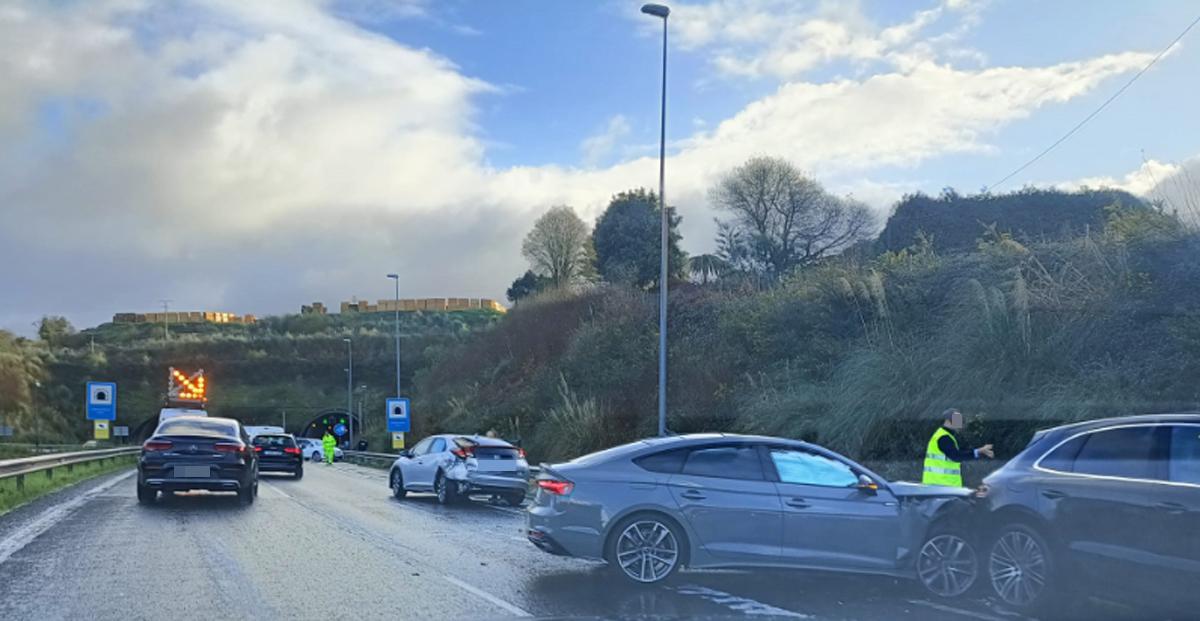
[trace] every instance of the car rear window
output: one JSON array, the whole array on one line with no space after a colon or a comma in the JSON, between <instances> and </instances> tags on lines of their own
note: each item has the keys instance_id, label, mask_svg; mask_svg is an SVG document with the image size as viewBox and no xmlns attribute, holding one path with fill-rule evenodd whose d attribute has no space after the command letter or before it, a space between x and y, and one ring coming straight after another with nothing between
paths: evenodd
<instances>
[{"instance_id":1,"label":"car rear window","mask_svg":"<svg viewBox=\"0 0 1200 621\"><path fill-rule=\"evenodd\" d=\"M519 450L513 447L493 446L475 446L473 453L478 458L484 458L510 460L514 460L518 458L519 454Z\"/></svg>"},{"instance_id":2,"label":"car rear window","mask_svg":"<svg viewBox=\"0 0 1200 621\"><path fill-rule=\"evenodd\" d=\"M647 455L634 459L634 463L646 470L654 472L676 474L682 471L683 465L688 453L687 449L683 450L674 450L664 451Z\"/></svg>"},{"instance_id":3,"label":"car rear window","mask_svg":"<svg viewBox=\"0 0 1200 621\"><path fill-rule=\"evenodd\" d=\"M163 422L156 431L156 435L207 436L216 436L236 439L239 435L235 424L229 422L210 419L174 419Z\"/></svg>"},{"instance_id":4,"label":"car rear window","mask_svg":"<svg viewBox=\"0 0 1200 621\"><path fill-rule=\"evenodd\" d=\"M257 435L252 440L253 446L274 447L295 447L298 445L293 438L289 436L269 435Z\"/></svg>"},{"instance_id":5,"label":"car rear window","mask_svg":"<svg viewBox=\"0 0 1200 621\"><path fill-rule=\"evenodd\" d=\"M691 450L684 465L683 473L698 476L752 480L765 480L762 465L756 446L722 446Z\"/></svg>"}]
</instances>

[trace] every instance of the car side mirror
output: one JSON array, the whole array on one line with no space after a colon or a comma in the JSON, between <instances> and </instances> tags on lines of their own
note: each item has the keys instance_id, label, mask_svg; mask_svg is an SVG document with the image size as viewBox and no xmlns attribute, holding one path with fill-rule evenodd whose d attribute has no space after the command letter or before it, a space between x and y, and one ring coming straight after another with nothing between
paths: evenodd
<instances>
[{"instance_id":1,"label":"car side mirror","mask_svg":"<svg viewBox=\"0 0 1200 621\"><path fill-rule=\"evenodd\" d=\"M865 474L859 474L858 481L856 487L859 490L869 494L874 494L878 491L879 486L872 478Z\"/></svg>"}]
</instances>

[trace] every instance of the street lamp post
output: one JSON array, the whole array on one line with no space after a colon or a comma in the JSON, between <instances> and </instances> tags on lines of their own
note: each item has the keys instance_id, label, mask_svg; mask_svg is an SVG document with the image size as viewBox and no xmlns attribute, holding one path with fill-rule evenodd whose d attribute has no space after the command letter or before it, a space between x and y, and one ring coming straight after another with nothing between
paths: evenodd
<instances>
[{"instance_id":1,"label":"street lamp post","mask_svg":"<svg viewBox=\"0 0 1200 621\"><path fill-rule=\"evenodd\" d=\"M347 427L349 445L351 450L353 449L353 366L352 339L344 337L343 341L348 345L347 389Z\"/></svg>"},{"instance_id":2,"label":"street lamp post","mask_svg":"<svg viewBox=\"0 0 1200 621\"><path fill-rule=\"evenodd\" d=\"M399 274L388 274L387 277L395 281L395 319L394 323L395 339L396 365L396 391L395 395L398 399L401 395L401 348L399 319L400 313L399 290Z\"/></svg>"},{"instance_id":3,"label":"street lamp post","mask_svg":"<svg viewBox=\"0 0 1200 621\"><path fill-rule=\"evenodd\" d=\"M667 22L670 11L668 7L657 4L645 4L640 12L663 19L662 76L660 124L660 138L659 195L661 218L661 233L659 299L659 354L658 419L658 436L665 436L667 432L666 425L667 385L667 317L668 283L669 216L665 200L665 132L666 110L667 60Z\"/></svg>"}]
</instances>

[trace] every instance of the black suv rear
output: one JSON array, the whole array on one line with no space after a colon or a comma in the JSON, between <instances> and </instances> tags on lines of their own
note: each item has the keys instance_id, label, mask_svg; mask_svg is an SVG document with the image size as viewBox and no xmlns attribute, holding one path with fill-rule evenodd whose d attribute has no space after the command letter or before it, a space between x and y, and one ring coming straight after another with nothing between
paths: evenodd
<instances>
[{"instance_id":1,"label":"black suv rear","mask_svg":"<svg viewBox=\"0 0 1200 621\"><path fill-rule=\"evenodd\" d=\"M259 458L259 472L284 472L291 473L296 480L302 478L304 462L302 452L294 437L289 434L264 434L254 436L251 441L253 447Z\"/></svg>"},{"instance_id":2,"label":"black suv rear","mask_svg":"<svg viewBox=\"0 0 1200 621\"><path fill-rule=\"evenodd\" d=\"M1200 413L1113 418L1069 425L1039 432L1022 453L985 479L982 490L990 524L986 578L999 598L1012 607L1024 610L1054 608L1061 613L1070 593L1128 600L1136 596L1142 603L1194 615L1200 576Z\"/></svg>"}]
</instances>

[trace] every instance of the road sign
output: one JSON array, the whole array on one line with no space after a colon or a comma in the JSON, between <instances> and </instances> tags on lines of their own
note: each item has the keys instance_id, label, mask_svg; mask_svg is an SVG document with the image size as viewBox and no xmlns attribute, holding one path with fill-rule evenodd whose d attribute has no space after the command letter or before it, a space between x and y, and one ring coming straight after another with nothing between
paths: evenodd
<instances>
[{"instance_id":1,"label":"road sign","mask_svg":"<svg viewBox=\"0 0 1200 621\"><path fill-rule=\"evenodd\" d=\"M86 409L87 419L94 420L113 421L116 417L116 383L108 382L87 382L87 396Z\"/></svg>"},{"instance_id":2,"label":"road sign","mask_svg":"<svg viewBox=\"0 0 1200 621\"><path fill-rule=\"evenodd\" d=\"M113 426L113 437L129 437L129 426Z\"/></svg>"},{"instance_id":3,"label":"road sign","mask_svg":"<svg viewBox=\"0 0 1200 621\"><path fill-rule=\"evenodd\" d=\"M168 384L168 400L203 403L207 401L207 388L203 369L199 369L190 375L187 375L173 367L169 367L168 372L169 379Z\"/></svg>"},{"instance_id":4,"label":"road sign","mask_svg":"<svg viewBox=\"0 0 1200 621\"><path fill-rule=\"evenodd\" d=\"M105 440L109 439L110 425L109 421L105 420L94 420L94 439L99 440Z\"/></svg>"},{"instance_id":5,"label":"road sign","mask_svg":"<svg viewBox=\"0 0 1200 621\"><path fill-rule=\"evenodd\" d=\"M399 397L386 399L387 428L389 432L406 432L410 431L410 401L408 398Z\"/></svg>"},{"instance_id":6,"label":"road sign","mask_svg":"<svg viewBox=\"0 0 1200 621\"><path fill-rule=\"evenodd\" d=\"M333 428L334 435L340 437L344 437L347 432L347 428L345 424L339 423Z\"/></svg>"},{"instance_id":7,"label":"road sign","mask_svg":"<svg viewBox=\"0 0 1200 621\"><path fill-rule=\"evenodd\" d=\"M392 449L405 449L405 432L392 432Z\"/></svg>"},{"instance_id":8,"label":"road sign","mask_svg":"<svg viewBox=\"0 0 1200 621\"><path fill-rule=\"evenodd\" d=\"M0 437L11 437L14 433L14 428L10 426L0 426Z\"/></svg>"}]
</instances>

